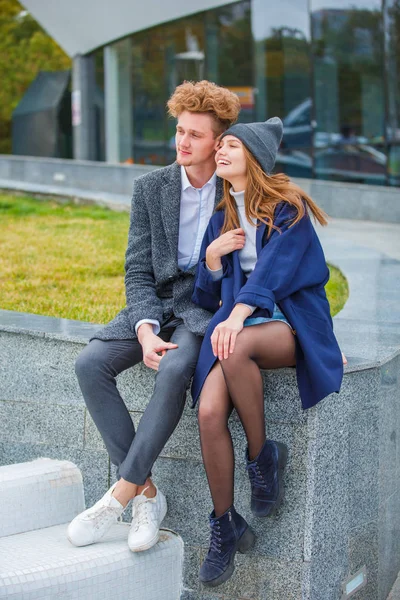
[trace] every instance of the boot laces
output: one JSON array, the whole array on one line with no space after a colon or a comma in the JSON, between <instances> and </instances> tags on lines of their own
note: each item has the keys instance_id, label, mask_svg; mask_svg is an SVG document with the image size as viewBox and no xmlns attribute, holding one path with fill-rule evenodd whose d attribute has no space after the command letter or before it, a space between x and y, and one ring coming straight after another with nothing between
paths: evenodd
<instances>
[{"instance_id":1,"label":"boot laces","mask_svg":"<svg viewBox=\"0 0 400 600\"><path fill-rule=\"evenodd\" d=\"M214 552L221 553L222 540L220 534L220 526L219 521L216 521L210 525L211 529L210 540L210 545L209 552Z\"/></svg>"},{"instance_id":2,"label":"boot laces","mask_svg":"<svg viewBox=\"0 0 400 600\"><path fill-rule=\"evenodd\" d=\"M255 487L269 491L270 485L266 482L262 473L257 463L248 465L248 469L250 481L252 486Z\"/></svg>"}]
</instances>

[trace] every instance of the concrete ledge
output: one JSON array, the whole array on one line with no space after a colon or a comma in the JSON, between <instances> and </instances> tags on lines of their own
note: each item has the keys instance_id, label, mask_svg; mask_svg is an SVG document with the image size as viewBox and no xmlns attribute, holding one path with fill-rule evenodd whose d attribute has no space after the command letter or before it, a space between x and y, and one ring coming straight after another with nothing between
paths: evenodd
<instances>
[{"instance_id":1,"label":"concrete ledge","mask_svg":"<svg viewBox=\"0 0 400 600\"><path fill-rule=\"evenodd\" d=\"M243 599L338 600L342 582L363 566L367 567L368 584L355 598L361 600L385 600L400 568L400 416L398 407L400 394L400 308L398 304L400 277L400 262L389 259L380 253L326 238L323 242L327 258L342 269L349 280L350 298L343 311L334 319L335 329L342 348L349 360L340 394L329 397L312 409L302 412L293 368L264 372L265 406L268 436L286 443L289 448L285 503L275 519L260 520L252 517L249 506L249 486L244 467L245 436L236 417L231 418L237 466L235 477L237 506L257 532L257 544L252 554L238 557L235 576L217 591L226 600ZM74 361L96 325L0 310L0 451L3 463L15 463L41 456L72 460L83 472L87 505L93 504L109 487L115 474L101 439L85 407L74 373ZM165 525L180 533L185 543L184 590L181 598L187 600L209 600L210 596L199 587L197 572L208 541L207 517L211 504L200 453L195 412L186 408L180 424L155 465L154 477L167 496L170 509ZM154 373L140 365L119 376L118 385L135 423L140 419L153 386Z\"/></svg>"},{"instance_id":2,"label":"concrete ledge","mask_svg":"<svg viewBox=\"0 0 400 600\"><path fill-rule=\"evenodd\" d=\"M297 183L310 194L320 207L324 209L329 216L336 218L381 222L400 223L400 189L396 187L388 187L319 180L295 179Z\"/></svg>"},{"instance_id":3,"label":"concrete ledge","mask_svg":"<svg viewBox=\"0 0 400 600\"><path fill-rule=\"evenodd\" d=\"M0 189L4 189L56 196L76 198L87 201L93 201L121 209L129 209L131 197L133 180L138 176L158 168L154 166L136 165L119 165L97 162L0 155ZM331 217L385 222L400 223L400 189L396 188L308 179L295 179Z\"/></svg>"}]
</instances>

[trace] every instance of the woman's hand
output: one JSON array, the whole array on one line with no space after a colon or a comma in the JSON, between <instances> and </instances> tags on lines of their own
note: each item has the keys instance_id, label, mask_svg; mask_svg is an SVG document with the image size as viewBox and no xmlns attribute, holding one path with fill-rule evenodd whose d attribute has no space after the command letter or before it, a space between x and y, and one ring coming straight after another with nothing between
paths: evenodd
<instances>
[{"instance_id":1,"label":"woman's hand","mask_svg":"<svg viewBox=\"0 0 400 600\"><path fill-rule=\"evenodd\" d=\"M214 356L218 357L219 360L227 359L234 350L236 339L238 335L243 329L243 319L239 317L232 317L232 315L227 319L216 326L212 335L211 336L211 342Z\"/></svg>"},{"instance_id":2,"label":"woman's hand","mask_svg":"<svg viewBox=\"0 0 400 600\"><path fill-rule=\"evenodd\" d=\"M216 326L212 335L211 336L211 342L214 356L218 357L219 360L227 359L234 350L237 336L242 330L245 319L252 314L253 310L252 308L246 305L239 303L233 309L228 319L220 323Z\"/></svg>"},{"instance_id":3,"label":"woman's hand","mask_svg":"<svg viewBox=\"0 0 400 600\"><path fill-rule=\"evenodd\" d=\"M208 267L213 270L216 270L222 267L221 257L226 255L234 251L243 249L245 242L245 234L243 229L239 228L225 233L214 240L208 247L206 251L206 262Z\"/></svg>"}]
</instances>

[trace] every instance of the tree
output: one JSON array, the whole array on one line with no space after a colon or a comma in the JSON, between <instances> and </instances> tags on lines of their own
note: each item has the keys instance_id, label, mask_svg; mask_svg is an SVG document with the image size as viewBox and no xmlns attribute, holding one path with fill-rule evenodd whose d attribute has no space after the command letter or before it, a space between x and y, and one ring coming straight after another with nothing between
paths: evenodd
<instances>
[{"instance_id":1,"label":"tree","mask_svg":"<svg viewBox=\"0 0 400 600\"><path fill-rule=\"evenodd\" d=\"M12 113L27 89L40 70L50 71L71 69L71 60L57 44L46 33L17 0L0 0L0 140L0 153L11 153L11 121Z\"/></svg>"}]
</instances>

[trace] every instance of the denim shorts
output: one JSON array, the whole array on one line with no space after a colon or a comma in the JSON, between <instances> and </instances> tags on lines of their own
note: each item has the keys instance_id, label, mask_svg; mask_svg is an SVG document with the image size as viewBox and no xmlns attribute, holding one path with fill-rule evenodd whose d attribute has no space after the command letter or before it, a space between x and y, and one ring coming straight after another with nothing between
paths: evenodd
<instances>
[{"instance_id":1,"label":"denim shorts","mask_svg":"<svg viewBox=\"0 0 400 600\"><path fill-rule=\"evenodd\" d=\"M276 321L280 321L286 323L290 328L293 333L293 329L282 312L279 307L275 304L273 315L269 318L265 317L248 317L244 322L244 327L255 325Z\"/></svg>"}]
</instances>

